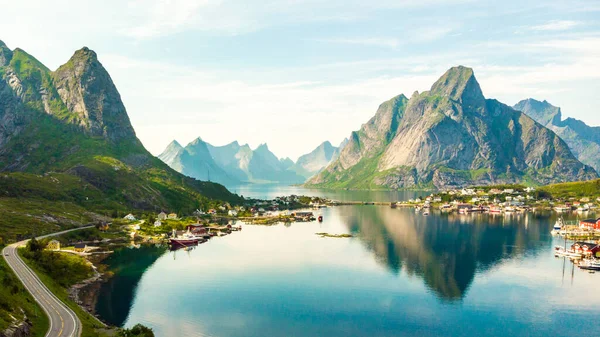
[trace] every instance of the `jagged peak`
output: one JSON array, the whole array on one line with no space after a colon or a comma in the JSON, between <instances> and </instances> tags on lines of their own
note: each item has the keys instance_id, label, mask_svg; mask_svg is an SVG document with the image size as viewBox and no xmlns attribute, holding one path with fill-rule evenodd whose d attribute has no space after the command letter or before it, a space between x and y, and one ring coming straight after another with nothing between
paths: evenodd
<instances>
[{"instance_id":1,"label":"jagged peak","mask_svg":"<svg viewBox=\"0 0 600 337\"><path fill-rule=\"evenodd\" d=\"M3 41L0 40L0 67L2 67L8 65L12 59L13 53L6 45Z\"/></svg>"},{"instance_id":2,"label":"jagged peak","mask_svg":"<svg viewBox=\"0 0 600 337\"><path fill-rule=\"evenodd\" d=\"M321 147L325 148L329 148L333 147L333 146L330 141L327 140L323 142L318 146Z\"/></svg>"},{"instance_id":3,"label":"jagged peak","mask_svg":"<svg viewBox=\"0 0 600 337\"><path fill-rule=\"evenodd\" d=\"M521 111L528 115L538 122L544 125L551 123L555 125L559 125L562 120L562 112L560 107L555 106L550 103L546 100L540 101L533 98L528 98L518 102L512 107L516 110Z\"/></svg>"},{"instance_id":4,"label":"jagged peak","mask_svg":"<svg viewBox=\"0 0 600 337\"><path fill-rule=\"evenodd\" d=\"M264 150L269 151L269 149L267 143L261 143L256 149L256 151L260 150Z\"/></svg>"},{"instance_id":5,"label":"jagged peak","mask_svg":"<svg viewBox=\"0 0 600 337\"><path fill-rule=\"evenodd\" d=\"M72 59L78 59L92 61L96 61L97 59L97 54L92 50L85 46L80 49L76 51L75 52L71 58Z\"/></svg>"},{"instance_id":6,"label":"jagged peak","mask_svg":"<svg viewBox=\"0 0 600 337\"><path fill-rule=\"evenodd\" d=\"M453 100L461 101L470 100L477 100L481 101L485 99L478 82L475 77L473 69L463 66L451 67L440 79L435 82L431 88L430 93L436 95L446 96Z\"/></svg>"},{"instance_id":7,"label":"jagged peak","mask_svg":"<svg viewBox=\"0 0 600 337\"><path fill-rule=\"evenodd\" d=\"M95 52L87 47L83 47L82 49L76 50L69 60L64 64L59 67L56 72L60 72L64 70L74 70L79 73L85 71L89 65L94 64L100 65L100 68L104 69L99 61ZM103 71L106 72L106 70Z\"/></svg>"},{"instance_id":8,"label":"jagged peak","mask_svg":"<svg viewBox=\"0 0 600 337\"><path fill-rule=\"evenodd\" d=\"M200 136L196 138L188 144L188 146L192 146L200 144L205 144L205 142Z\"/></svg>"},{"instance_id":9,"label":"jagged peak","mask_svg":"<svg viewBox=\"0 0 600 337\"><path fill-rule=\"evenodd\" d=\"M177 140L173 140L173 141L169 143L168 148L170 147L179 148L183 148L183 147Z\"/></svg>"}]
</instances>

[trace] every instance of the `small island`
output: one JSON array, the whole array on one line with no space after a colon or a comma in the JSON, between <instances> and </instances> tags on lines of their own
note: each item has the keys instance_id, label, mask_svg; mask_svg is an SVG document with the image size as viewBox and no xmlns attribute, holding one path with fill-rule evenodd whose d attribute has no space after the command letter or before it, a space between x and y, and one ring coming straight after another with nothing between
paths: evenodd
<instances>
[{"instance_id":1,"label":"small island","mask_svg":"<svg viewBox=\"0 0 600 337\"><path fill-rule=\"evenodd\" d=\"M321 232L323 233L314 233L322 237L337 238L350 238L354 236L351 234L333 234L327 233Z\"/></svg>"}]
</instances>

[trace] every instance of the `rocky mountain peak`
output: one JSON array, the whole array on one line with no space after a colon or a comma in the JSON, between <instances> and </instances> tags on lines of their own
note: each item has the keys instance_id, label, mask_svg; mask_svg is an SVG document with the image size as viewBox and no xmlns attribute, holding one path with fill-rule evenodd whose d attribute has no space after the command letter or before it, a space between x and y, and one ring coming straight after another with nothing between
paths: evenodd
<instances>
[{"instance_id":1,"label":"rocky mountain peak","mask_svg":"<svg viewBox=\"0 0 600 337\"><path fill-rule=\"evenodd\" d=\"M430 93L434 95L438 95L448 97L452 100L469 105L483 105L485 101L482 91L475 77L474 72L471 68L460 66L450 68L440 79L435 82L431 88Z\"/></svg>"},{"instance_id":2,"label":"rocky mountain peak","mask_svg":"<svg viewBox=\"0 0 600 337\"><path fill-rule=\"evenodd\" d=\"M6 45L3 41L0 40L0 67L2 67L8 65L12 59L13 53Z\"/></svg>"},{"instance_id":3,"label":"rocky mountain peak","mask_svg":"<svg viewBox=\"0 0 600 337\"><path fill-rule=\"evenodd\" d=\"M138 141L120 96L109 74L99 61L95 52L86 47L76 51L67 63L59 67L53 74L55 85L59 95L69 111L77 116L77 122L88 133L93 136L101 136L112 142L124 140Z\"/></svg>"},{"instance_id":4,"label":"rocky mountain peak","mask_svg":"<svg viewBox=\"0 0 600 337\"><path fill-rule=\"evenodd\" d=\"M257 147L255 151L258 152L270 152L270 151L267 144L265 143L263 143L261 144Z\"/></svg>"},{"instance_id":5,"label":"rocky mountain peak","mask_svg":"<svg viewBox=\"0 0 600 337\"><path fill-rule=\"evenodd\" d=\"M87 47L82 47L81 49L77 50L71 58L70 61L74 62L75 63L89 63L98 62L97 55L95 52Z\"/></svg>"},{"instance_id":6,"label":"rocky mountain peak","mask_svg":"<svg viewBox=\"0 0 600 337\"><path fill-rule=\"evenodd\" d=\"M562 113L559 107L554 106L545 100L544 101L540 101L532 98L528 98L517 103L514 107L514 109L521 111L525 113L541 124L546 125L550 123L558 125L562 119Z\"/></svg>"},{"instance_id":7,"label":"rocky mountain peak","mask_svg":"<svg viewBox=\"0 0 600 337\"><path fill-rule=\"evenodd\" d=\"M167 147L168 148L179 149L184 147L177 141L177 140L173 140Z\"/></svg>"}]
</instances>

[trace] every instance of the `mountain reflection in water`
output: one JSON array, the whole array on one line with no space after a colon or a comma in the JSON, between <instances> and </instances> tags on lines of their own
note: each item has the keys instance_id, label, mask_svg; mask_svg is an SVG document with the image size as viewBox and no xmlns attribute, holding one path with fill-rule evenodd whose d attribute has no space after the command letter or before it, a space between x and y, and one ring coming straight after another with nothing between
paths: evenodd
<instances>
[{"instance_id":1,"label":"mountain reflection in water","mask_svg":"<svg viewBox=\"0 0 600 337\"><path fill-rule=\"evenodd\" d=\"M492 217L488 215L449 215L436 212L429 216L414 213L411 209L393 209L383 206L340 206L313 211L324 216L324 222L282 224L273 226L244 225L244 230L224 237L214 238L190 251L169 251L156 248L124 249L110 258L110 265L116 276L105 284L97 307L99 315L110 323L130 327L139 322L154 329L157 336L219 336L223 337L270 336L327 336L331 337L394 336L542 336L564 336L593 320L600 306L600 293L583 291L597 286L598 276L575 269L568 261L553 258L553 244L563 244L549 233L555 219L553 215L530 214ZM314 234L323 232L334 234L352 233L353 238L324 238ZM600 326L588 326L586 332L600 333Z\"/></svg>"},{"instance_id":2,"label":"mountain reflection in water","mask_svg":"<svg viewBox=\"0 0 600 337\"><path fill-rule=\"evenodd\" d=\"M138 248L125 248L116 250L105 262L111 267L111 271L114 275L110 280L101 286L96 307L96 312L106 321L117 326L121 326L129 314L136 289L141 279L144 274L166 250L166 246L143 245Z\"/></svg>"},{"instance_id":3,"label":"mountain reflection in water","mask_svg":"<svg viewBox=\"0 0 600 337\"><path fill-rule=\"evenodd\" d=\"M547 238L546 226L534 226L527 228L528 217L523 215L513 216L490 216L486 214L477 215L437 214L426 216L405 210L399 210L383 207L344 207L344 221L351 232L356 233L367 249L375 253L377 260L384 264L392 271L397 273L403 268L407 273L422 277L427 286L438 294L440 298L451 300L461 299L469 287L477 272L486 271L505 259L528 253L534 253L543 248L551 245L551 238ZM542 242L542 230L547 242Z\"/></svg>"}]
</instances>

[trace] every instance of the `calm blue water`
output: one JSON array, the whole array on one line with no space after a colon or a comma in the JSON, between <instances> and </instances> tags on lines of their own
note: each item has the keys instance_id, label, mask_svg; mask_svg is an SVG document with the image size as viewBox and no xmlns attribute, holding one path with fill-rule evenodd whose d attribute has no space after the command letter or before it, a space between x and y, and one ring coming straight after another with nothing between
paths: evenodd
<instances>
[{"instance_id":1,"label":"calm blue water","mask_svg":"<svg viewBox=\"0 0 600 337\"><path fill-rule=\"evenodd\" d=\"M104 318L115 324L129 326L139 322L152 327L159 336L462 336L571 336L583 333L591 336L600 334L599 314L600 304L600 274L589 274L552 255L553 239L549 234L554 220L550 215L503 216L434 214L426 218L408 209L393 209L381 206L342 206L322 210L324 223L298 223L268 227L246 225L242 232L214 239L190 252L171 252L155 247L122 251L111 258L117 276L103 286L97 309ZM315 232L352 233L354 238L323 238L316 236Z\"/></svg>"},{"instance_id":2,"label":"calm blue water","mask_svg":"<svg viewBox=\"0 0 600 337\"><path fill-rule=\"evenodd\" d=\"M272 184L245 184L247 185L226 186L230 191L247 198L272 199L279 196L298 195L302 195L323 197L339 201L372 201L376 202L397 201L402 201L431 194L431 191L405 191L365 190L338 190L316 189L305 188L300 186L292 186Z\"/></svg>"}]
</instances>

